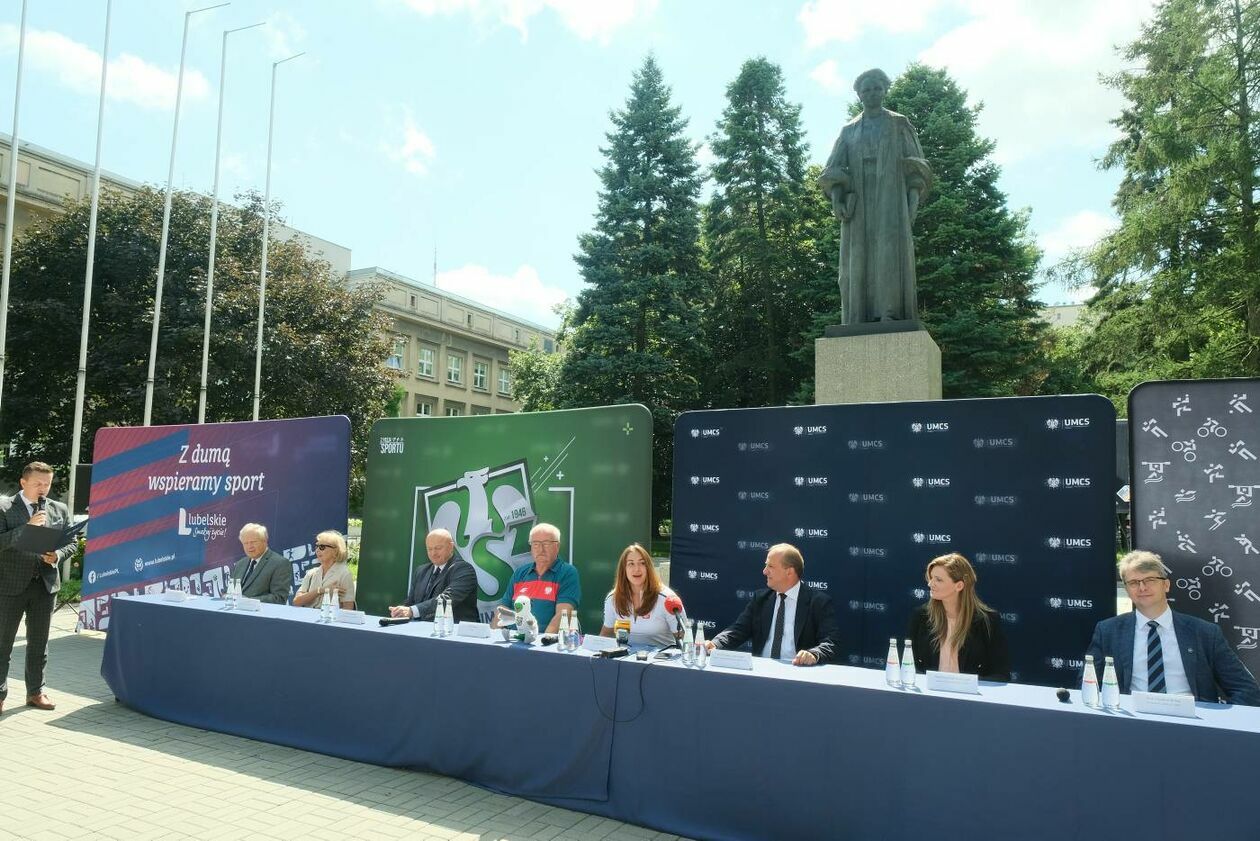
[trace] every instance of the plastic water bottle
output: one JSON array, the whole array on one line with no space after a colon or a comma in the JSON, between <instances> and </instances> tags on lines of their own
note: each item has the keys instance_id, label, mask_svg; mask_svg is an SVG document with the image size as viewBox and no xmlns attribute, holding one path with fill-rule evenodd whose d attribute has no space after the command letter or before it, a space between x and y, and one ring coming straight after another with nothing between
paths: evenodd
<instances>
[{"instance_id":1,"label":"plastic water bottle","mask_svg":"<svg viewBox=\"0 0 1260 841\"><path fill-rule=\"evenodd\" d=\"M332 614L332 599L331 592L325 588L322 596L319 621L323 623L327 623L331 622Z\"/></svg>"},{"instance_id":2,"label":"plastic water bottle","mask_svg":"<svg viewBox=\"0 0 1260 841\"><path fill-rule=\"evenodd\" d=\"M905 639L900 665L900 681L903 688L913 688L916 684L916 667L912 647L912 641L909 639Z\"/></svg>"},{"instance_id":3,"label":"plastic water bottle","mask_svg":"<svg viewBox=\"0 0 1260 841\"><path fill-rule=\"evenodd\" d=\"M448 596L445 600L446 605L445 614L445 628L446 636L453 636L455 632L455 621L453 615L453 607Z\"/></svg>"},{"instance_id":4,"label":"plastic water bottle","mask_svg":"<svg viewBox=\"0 0 1260 841\"><path fill-rule=\"evenodd\" d=\"M889 686L901 686L901 670L900 659L898 655L897 643L895 637L890 639L889 647L886 658L886 681Z\"/></svg>"},{"instance_id":5,"label":"plastic water bottle","mask_svg":"<svg viewBox=\"0 0 1260 841\"><path fill-rule=\"evenodd\" d=\"M229 579L223 593L224 601L226 609L230 610L234 608L235 584L235 579Z\"/></svg>"},{"instance_id":6,"label":"plastic water bottle","mask_svg":"<svg viewBox=\"0 0 1260 841\"><path fill-rule=\"evenodd\" d=\"M696 629L694 637L694 665L698 668L703 669L707 667L708 661L708 651L705 640L704 627L696 619Z\"/></svg>"},{"instance_id":7,"label":"plastic water bottle","mask_svg":"<svg viewBox=\"0 0 1260 841\"><path fill-rule=\"evenodd\" d=\"M1099 708L1099 689L1093 656L1086 654L1081 689L1083 705L1093 708Z\"/></svg>"},{"instance_id":8,"label":"plastic water bottle","mask_svg":"<svg viewBox=\"0 0 1260 841\"><path fill-rule=\"evenodd\" d=\"M571 636L570 614L567 610L560 614L558 629L558 644L559 650L567 652L573 650L570 646L571 642Z\"/></svg>"},{"instance_id":9,"label":"plastic water bottle","mask_svg":"<svg viewBox=\"0 0 1260 841\"><path fill-rule=\"evenodd\" d=\"M683 664L688 666L693 665L695 660L693 627L691 622L683 622L684 634L681 641L682 657Z\"/></svg>"},{"instance_id":10,"label":"plastic water bottle","mask_svg":"<svg viewBox=\"0 0 1260 841\"><path fill-rule=\"evenodd\" d=\"M582 640L581 628L578 615L576 611L569 611L570 623L570 651L576 651L582 646Z\"/></svg>"},{"instance_id":11,"label":"plastic water bottle","mask_svg":"<svg viewBox=\"0 0 1260 841\"><path fill-rule=\"evenodd\" d=\"M340 588L334 588L332 592L331 605L331 614L330 618L333 623L338 621L340 613Z\"/></svg>"},{"instance_id":12,"label":"plastic water bottle","mask_svg":"<svg viewBox=\"0 0 1260 841\"><path fill-rule=\"evenodd\" d=\"M434 621L434 625L430 635L432 637L439 637L444 624L444 606L442 600L438 599L435 606Z\"/></svg>"},{"instance_id":13,"label":"plastic water bottle","mask_svg":"<svg viewBox=\"0 0 1260 841\"><path fill-rule=\"evenodd\" d=\"M1119 690L1113 657L1107 656L1105 660L1105 664L1102 688L1102 704L1105 709L1119 709Z\"/></svg>"}]
</instances>

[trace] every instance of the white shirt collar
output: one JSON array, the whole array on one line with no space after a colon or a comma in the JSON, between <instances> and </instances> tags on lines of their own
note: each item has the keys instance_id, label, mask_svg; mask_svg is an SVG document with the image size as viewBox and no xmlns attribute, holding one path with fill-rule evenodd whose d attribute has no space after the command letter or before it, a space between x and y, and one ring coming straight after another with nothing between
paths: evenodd
<instances>
[{"instance_id":1,"label":"white shirt collar","mask_svg":"<svg viewBox=\"0 0 1260 841\"><path fill-rule=\"evenodd\" d=\"M789 600L796 601L798 598L802 582L798 580L798 583L784 593Z\"/></svg>"},{"instance_id":2,"label":"white shirt collar","mask_svg":"<svg viewBox=\"0 0 1260 841\"><path fill-rule=\"evenodd\" d=\"M34 501L27 499L22 491L19 491L19 495L29 510L33 511L37 503L37 500Z\"/></svg>"},{"instance_id":3,"label":"white shirt collar","mask_svg":"<svg viewBox=\"0 0 1260 841\"><path fill-rule=\"evenodd\" d=\"M1173 629L1172 614L1171 610L1166 604L1162 613L1158 616L1148 616L1135 607L1134 611L1137 616L1136 621L1138 627L1142 628L1146 627L1148 622L1152 620L1156 621L1163 629L1169 630Z\"/></svg>"}]
</instances>

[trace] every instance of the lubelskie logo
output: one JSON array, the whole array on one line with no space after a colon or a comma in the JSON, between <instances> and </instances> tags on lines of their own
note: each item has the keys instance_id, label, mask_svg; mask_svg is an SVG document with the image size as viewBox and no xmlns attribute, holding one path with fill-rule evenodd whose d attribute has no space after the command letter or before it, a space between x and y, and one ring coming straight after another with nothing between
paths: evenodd
<instances>
[{"instance_id":1,"label":"lubelskie logo","mask_svg":"<svg viewBox=\"0 0 1260 841\"><path fill-rule=\"evenodd\" d=\"M466 472L459 478L436 484L423 492L425 528L417 530L412 559L413 568L426 562L423 540L429 530L440 527L453 535L457 556L471 564L478 575L478 609L485 615L498 604L515 569L532 561L529 546L529 531L537 522L526 466L524 459L493 468L484 467Z\"/></svg>"}]
</instances>

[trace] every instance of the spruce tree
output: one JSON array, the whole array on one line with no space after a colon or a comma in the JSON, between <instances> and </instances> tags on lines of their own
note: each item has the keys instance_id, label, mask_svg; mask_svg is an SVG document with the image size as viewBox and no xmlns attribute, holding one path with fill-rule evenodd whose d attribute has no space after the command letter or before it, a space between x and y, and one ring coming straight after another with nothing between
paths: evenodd
<instances>
[{"instance_id":1,"label":"spruce tree","mask_svg":"<svg viewBox=\"0 0 1260 841\"><path fill-rule=\"evenodd\" d=\"M673 424L680 412L698 406L700 377L704 374L707 356L700 335L701 302L705 289L701 269L697 199L701 182L693 146L684 133L686 125L654 58L649 56L634 76L626 106L610 115L613 126L608 135L594 230L580 237L576 260L586 285L578 297L557 390L558 406L572 407L637 402L647 405L654 417L654 514L657 521L668 517L671 493Z\"/></svg>"}]
</instances>

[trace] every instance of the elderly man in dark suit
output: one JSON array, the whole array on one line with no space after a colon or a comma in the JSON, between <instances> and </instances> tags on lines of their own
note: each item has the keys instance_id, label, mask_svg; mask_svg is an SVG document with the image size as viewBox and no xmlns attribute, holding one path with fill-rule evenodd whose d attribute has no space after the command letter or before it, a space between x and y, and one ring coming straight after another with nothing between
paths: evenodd
<instances>
[{"instance_id":1,"label":"elderly man in dark suit","mask_svg":"<svg viewBox=\"0 0 1260 841\"><path fill-rule=\"evenodd\" d=\"M806 586L802 580L804 563L800 550L790 544L780 543L769 548L763 571L769 589L757 592L735 623L708 643L708 649L736 649L751 639L753 654L805 666L833 662L839 653L836 620L829 596Z\"/></svg>"},{"instance_id":2,"label":"elderly man in dark suit","mask_svg":"<svg viewBox=\"0 0 1260 841\"><path fill-rule=\"evenodd\" d=\"M1134 611L1098 622L1087 652L1100 664L1107 655L1113 657L1120 691L1192 694L1197 700L1211 702L1225 701L1238 705L1260 706L1260 686L1229 645L1217 624L1170 610L1167 595L1171 586L1160 555L1140 550L1128 553L1119 563L1120 576L1132 600Z\"/></svg>"},{"instance_id":3,"label":"elderly man in dark suit","mask_svg":"<svg viewBox=\"0 0 1260 841\"><path fill-rule=\"evenodd\" d=\"M236 563L231 578L241 581L242 596L258 599L261 603L288 604L293 586L293 570L291 562L268 547L268 533L266 528L260 524L250 523L242 527L239 536L245 556Z\"/></svg>"},{"instance_id":4,"label":"elderly man in dark suit","mask_svg":"<svg viewBox=\"0 0 1260 841\"><path fill-rule=\"evenodd\" d=\"M25 465L20 480L21 492L10 498L0 498L0 712L8 692L7 678L14 641L20 623L25 614L27 644L25 668L26 702L28 706L49 710L56 707L45 692L44 676L48 655L48 641L52 614L60 587L59 563L74 552L73 544L45 554L16 550L13 545L27 525L62 526L69 523L71 513L64 504L46 499L53 481L53 470L48 464L36 461Z\"/></svg>"},{"instance_id":5,"label":"elderly man in dark suit","mask_svg":"<svg viewBox=\"0 0 1260 841\"><path fill-rule=\"evenodd\" d=\"M455 547L452 535L446 529L434 529L426 535L426 550L430 563L419 568L414 574L406 599L402 605L390 606L390 616L397 618L411 618L426 621L433 621L439 596L446 594L451 603L455 621L480 621L477 606L477 583L475 570L468 562L454 557Z\"/></svg>"}]
</instances>

